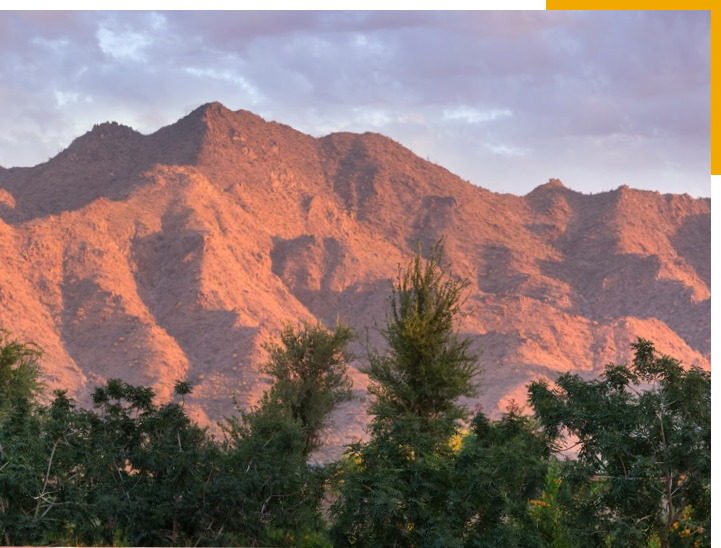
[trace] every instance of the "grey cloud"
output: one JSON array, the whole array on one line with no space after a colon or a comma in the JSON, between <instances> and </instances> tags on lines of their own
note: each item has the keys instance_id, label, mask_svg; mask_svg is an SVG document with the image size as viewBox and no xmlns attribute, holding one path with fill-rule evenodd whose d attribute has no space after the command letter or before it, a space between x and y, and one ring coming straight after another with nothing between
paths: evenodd
<instances>
[{"instance_id":1,"label":"grey cloud","mask_svg":"<svg viewBox=\"0 0 721 548\"><path fill-rule=\"evenodd\" d=\"M173 121L201 103L218 99L231 109L245 108L316 135L335 130L374 131L386 134L477 184L522 194L551 177L569 173L579 189L592 190L605 182L603 175L623 171L634 180L628 185L685 190L689 185L672 186L686 175L698 178L702 190L710 170L710 16L703 12L80 12L23 13L3 12L0 16L0 126L7 128L1 142L0 165L37 163L100 120L114 119L148 132ZM486 119L491 111L511 114Z\"/></svg>"}]
</instances>

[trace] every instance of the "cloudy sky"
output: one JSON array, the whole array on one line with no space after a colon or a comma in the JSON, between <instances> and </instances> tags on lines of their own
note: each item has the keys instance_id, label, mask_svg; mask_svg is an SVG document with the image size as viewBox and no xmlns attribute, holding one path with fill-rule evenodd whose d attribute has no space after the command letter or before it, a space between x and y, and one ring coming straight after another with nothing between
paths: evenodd
<instances>
[{"instance_id":1,"label":"cloudy sky","mask_svg":"<svg viewBox=\"0 0 721 548\"><path fill-rule=\"evenodd\" d=\"M578 191L597 192L626 184L632 187L704 196L710 196L710 12L273 12L0 12L0 166L33 166L56 154L98 122L119 121L147 134L175 121L203 103L217 100L233 110L246 109L318 137L336 131L377 132L390 136L423 157L444 166L464 178L491 190L524 194L553 176Z\"/></svg>"}]
</instances>

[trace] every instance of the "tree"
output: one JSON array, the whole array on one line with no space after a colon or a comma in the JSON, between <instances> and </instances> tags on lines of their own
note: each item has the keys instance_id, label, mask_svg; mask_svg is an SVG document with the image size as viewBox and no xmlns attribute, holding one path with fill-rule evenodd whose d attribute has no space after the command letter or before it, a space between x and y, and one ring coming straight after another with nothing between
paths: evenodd
<instances>
[{"instance_id":1,"label":"tree","mask_svg":"<svg viewBox=\"0 0 721 548\"><path fill-rule=\"evenodd\" d=\"M318 545L327 542L324 537L325 525L320 509L328 472L323 467L308 465L309 454L320 446L320 435L337 405L352 398L352 382L348 375L348 364L353 358L347 347L353 336L350 328L339 323L333 332L318 324L287 325L280 334L280 342L269 341L265 346L270 358L261 370L270 376L272 384L257 406L249 410L241 410L240 417L227 418L224 425L226 436L223 475L228 480L218 484L217 488L232 509L219 519L225 520L229 530L237 532L232 542L254 545Z\"/></svg>"},{"instance_id":2,"label":"tree","mask_svg":"<svg viewBox=\"0 0 721 548\"><path fill-rule=\"evenodd\" d=\"M261 406L272 404L286 407L293 419L298 421L305 433L305 453L308 454L320 446L320 434L328 425L331 414L338 404L353 399L352 382L348 375L348 364L354 359L347 346L353 338L353 333L349 326L338 323L334 331L329 330L319 323L313 324L306 323L297 328L289 324L280 333L280 344L271 341L263 347L269 352L269 360L261 370L270 376L273 384L264 397Z\"/></svg>"},{"instance_id":3,"label":"tree","mask_svg":"<svg viewBox=\"0 0 721 548\"><path fill-rule=\"evenodd\" d=\"M306 446L306 434L299 421L293 418L288 408L267 399L262 406L243 413L241 419L231 419L225 424L226 440L222 451L221 472L211 488L215 499L224 501L216 526L223 526L228 533L222 541L233 545L250 546L304 546L321 545L325 526L320 509L326 477L323 468L310 466L307 461ZM316 541L303 543L305 536Z\"/></svg>"},{"instance_id":4,"label":"tree","mask_svg":"<svg viewBox=\"0 0 721 548\"><path fill-rule=\"evenodd\" d=\"M56 498L48 516L61 525L47 540L77 544L110 545L119 541L140 545L163 546L214 541L214 530L208 526L211 510L222 503L208 496L208 484L217 473L218 450L206 431L190 421L181 405L174 403L157 406L152 388L131 385L118 379L111 379L92 393L94 410L77 410L62 392L58 394L50 407L51 420L45 424L45 436L59 440L52 477L55 484L64 484L64 470L69 470L71 479L63 490L54 489Z\"/></svg>"},{"instance_id":5,"label":"tree","mask_svg":"<svg viewBox=\"0 0 721 548\"><path fill-rule=\"evenodd\" d=\"M427 260L422 259L420 252L415 255L405 270L399 268L396 285L392 289L386 326L381 332L389 347L384 353L369 352L369 365L364 369L372 382L368 390L375 398L369 409L373 416L372 429L376 431L391 428L397 417L413 416L427 427L437 423L453 424L467 415L467 410L457 402L461 396L473 396L477 392L472 380L479 371L476 355L469 351L471 340L460 339L453 327L454 318L460 311L466 299L466 290L470 282L455 280L444 268L444 241L439 241L429 252Z\"/></svg>"},{"instance_id":6,"label":"tree","mask_svg":"<svg viewBox=\"0 0 721 548\"><path fill-rule=\"evenodd\" d=\"M39 348L33 343L23 343L17 340L11 340L8 331L0 330L0 420L6 411L19 400L33 401L42 391L43 387L40 377L41 372L38 361L42 354Z\"/></svg>"},{"instance_id":7,"label":"tree","mask_svg":"<svg viewBox=\"0 0 721 548\"><path fill-rule=\"evenodd\" d=\"M35 344L11 340L8 332L0 329L0 541L10 545L40 541L44 530L35 527L47 485L45 470L48 466L47 444L42 434L42 423L36 398L42 391L38 361L41 355L40 349Z\"/></svg>"},{"instance_id":8,"label":"tree","mask_svg":"<svg viewBox=\"0 0 721 548\"><path fill-rule=\"evenodd\" d=\"M78 409L62 390L47 405L30 399L37 393L37 349L14 341L0 348L4 370L3 394L12 394L0 417L0 544L157 545L269 545L320 546L328 543L320 507L328 474L323 467L308 465L308 453L317 447L319 436L336 404L351 397L351 382L347 375L349 328L339 325L333 333L317 325L285 328L279 344L269 343L270 359L264 370L277 380L258 406L226 424L228 437L221 445L189 419L184 410L184 398L193 388L188 382L177 382L174 388L182 403L155 404L153 389L112 379L92 392L93 409Z\"/></svg>"},{"instance_id":9,"label":"tree","mask_svg":"<svg viewBox=\"0 0 721 548\"><path fill-rule=\"evenodd\" d=\"M583 548L575 543L570 533L570 524L568 520L568 512L564 502L573 502L573 492L568 496L568 490L564 484L561 470L563 465L560 461L553 459L549 462L548 470L543 490L538 498L529 501L529 514L535 522L535 528L545 547L552 548Z\"/></svg>"},{"instance_id":10,"label":"tree","mask_svg":"<svg viewBox=\"0 0 721 548\"><path fill-rule=\"evenodd\" d=\"M657 353L651 342L639 338L632 346L636 353L631 365L608 365L600 379L585 381L576 375L564 374L552 389L546 382L535 382L529 388L530 400L537 416L551 439L563 435L577 440L578 459L568 462L563 471L563 480L571 489L566 499L569 512L567 518L580 546L605 546L609 539L612 546L643 546L656 538L662 547L710 544L710 510L711 436L710 373L694 367L685 370L677 360Z\"/></svg>"},{"instance_id":11,"label":"tree","mask_svg":"<svg viewBox=\"0 0 721 548\"><path fill-rule=\"evenodd\" d=\"M452 520L456 538L460 539L465 547L520 546L527 548L546 546L534 522L530 511L532 502L540 498L543 491L548 473L551 448L548 440L535 420L522 414L520 407L512 404L500 420L491 420L481 413L477 413L471 422L469 434L465 436L456 460L448 510Z\"/></svg>"},{"instance_id":12,"label":"tree","mask_svg":"<svg viewBox=\"0 0 721 548\"><path fill-rule=\"evenodd\" d=\"M448 489L452 482L453 462L450 440L458 432L459 420L467 416L466 408L457 401L462 396L472 396L476 390L471 381L478 371L477 356L469 351L470 340L460 339L453 326L454 317L460 312L468 282L453 279L444 266L443 241L431 248L426 261L418 253L405 269L400 268L390 299L386 326L381 332L389 347L384 353L369 351L369 365L364 369L371 381L369 392L375 397L368 410L373 417L369 426L371 437L370 442L351 445L347 454L348 465L338 474L338 499L332 509L335 521L330 531L334 546L387 546L456 545L447 526Z\"/></svg>"}]
</instances>

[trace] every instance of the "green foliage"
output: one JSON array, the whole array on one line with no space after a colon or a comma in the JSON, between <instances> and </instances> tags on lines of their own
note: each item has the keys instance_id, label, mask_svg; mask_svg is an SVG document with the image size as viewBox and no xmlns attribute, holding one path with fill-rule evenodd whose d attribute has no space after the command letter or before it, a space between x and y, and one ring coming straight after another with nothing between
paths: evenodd
<instances>
[{"instance_id":1,"label":"green foliage","mask_svg":"<svg viewBox=\"0 0 721 548\"><path fill-rule=\"evenodd\" d=\"M30 543L39 541L42 537L42 531L35 531L34 524L38 503L33 496L43 491L43 469L45 462L45 445L41 436L41 425L34 408L28 400L18 400L16 404L10 407L0 422L0 532L5 545Z\"/></svg>"},{"instance_id":2,"label":"green foliage","mask_svg":"<svg viewBox=\"0 0 721 548\"><path fill-rule=\"evenodd\" d=\"M563 481L561 473L561 463L555 461L548 469L543 491L538 499L530 500L530 508L529 512L545 545L551 548L577 548L571 539L567 521L567 510L563 503L561 491Z\"/></svg>"},{"instance_id":3,"label":"green foliage","mask_svg":"<svg viewBox=\"0 0 721 548\"><path fill-rule=\"evenodd\" d=\"M233 542L252 545L310 546L324 535L325 525L320 509L328 474L323 467L308 465L308 454L320 446L320 434L327 425L331 414L337 405L352 398L352 385L347 369L352 357L347 347L353 336L349 327L339 324L333 332L319 324L296 327L289 325L281 332L280 343L269 342L265 347L269 354L269 360L262 369L274 382L257 407L226 420L224 427L226 434L225 466L221 479L229 478L218 486L230 508L225 517L227 529L238 532Z\"/></svg>"},{"instance_id":4,"label":"green foliage","mask_svg":"<svg viewBox=\"0 0 721 548\"><path fill-rule=\"evenodd\" d=\"M441 240L430 251L426 261L417 253L405 270L400 268L390 299L386 327L381 331L389 347L384 353L369 351L369 364L364 370L372 381L369 390L375 398L368 411L374 416L372 428L377 431L387 425L390 429L396 418L412 414L429 426L438 420L449 425L467 415L465 408L458 404L458 397L475 395L476 389L471 381L478 372L477 356L469 352L471 340L459 338L453 327L453 320L462 307L469 282L455 280L444 268L444 248Z\"/></svg>"},{"instance_id":5,"label":"green foliage","mask_svg":"<svg viewBox=\"0 0 721 548\"><path fill-rule=\"evenodd\" d=\"M497 421L477 413L464 431L460 425L467 412L457 399L474 394L475 357L453 329L453 317L460 311L467 282L453 280L443 268L443 245L439 243L424 262L418 255L399 274L391 296L384 336L389 347L384 353L368 350L372 400L369 442L353 444L338 464L322 466L307 463L335 406L352 396L348 373L350 329L339 324L333 332L318 325L286 326L278 343L268 342L269 362L263 367L274 383L257 406L225 421L222 443L188 419L183 404L193 385L181 380L174 385L182 404L157 405L152 389L113 379L93 391L93 409L78 409L64 391L56 391L50 403L38 401L40 349L0 334L0 545L224 545L312 547L350 546L582 548L591 547L703 548L710 546L710 447L711 439L710 374L657 353L650 342L639 339L631 365L608 365L600 379L588 381L567 373L552 387L541 381L528 386L535 417L526 416L514 405ZM553 458L564 444L576 448L578 457L562 461ZM332 498L330 531L323 511L330 484Z\"/></svg>"},{"instance_id":6,"label":"green foliage","mask_svg":"<svg viewBox=\"0 0 721 548\"><path fill-rule=\"evenodd\" d=\"M354 359L347 347L353 337L352 329L339 323L334 331L327 330L322 324L307 324L297 327L288 324L280 334L280 344L271 341L264 346L269 353L269 360L262 368L263 372L270 375L273 385L260 405L278 405L287 408L292 418L298 421L305 433L305 452L309 453L320 447L320 434L327 426L331 414L338 404L353 399L352 382L348 375L348 363Z\"/></svg>"},{"instance_id":7,"label":"green foliage","mask_svg":"<svg viewBox=\"0 0 721 548\"><path fill-rule=\"evenodd\" d=\"M20 400L32 401L42 390L42 384L39 378L41 373L38 361L42 354L39 348L32 343L22 343L16 340L10 340L10 334L6 331L0 330L0 420L9 408Z\"/></svg>"},{"instance_id":8,"label":"green foliage","mask_svg":"<svg viewBox=\"0 0 721 548\"><path fill-rule=\"evenodd\" d=\"M691 506L697 528L710 531L711 414L710 397L711 375L695 367L685 371L674 358L658 355L650 342L640 339L633 345L635 356L631 366L609 365L599 380L585 381L576 375L565 374L553 389L543 382L533 383L529 389L532 406L547 432L553 438L565 432L577 440L578 459L569 462L564 471L564 481L575 489L575 495L569 506L568 521L581 546L603 546L609 541L612 546L643 546L656 537L662 547L676 545L677 525Z\"/></svg>"},{"instance_id":9,"label":"green foliage","mask_svg":"<svg viewBox=\"0 0 721 548\"><path fill-rule=\"evenodd\" d=\"M439 446L437 451L415 452L417 446L430 444L428 438L418 443L412 434L406 437L400 428L391 435L383 435L373 438L366 444L356 444L350 448L356 464L342 471L336 481L340 496L332 509L334 518L330 533L334 546L457 546L446 523L449 516L446 512L448 488L452 481L453 465L449 449Z\"/></svg>"},{"instance_id":10,"label":"green foliage","mask_svg":"<svg viewBox=\"0 0 721 548\"><path fill-rule=\"evenodd\" d=\"M92 518L74 522L74 530L88 543L114 544L120 535L133 545L176 545L191 541L200 542L213 534L204 526L207 519L203 514L214 503L207 498L207 479L214 474L219 453L205 431L192 424L179 404L171 404L159 407L153 403L153 391L149 388L133 386L118 380L109 380L106 385L95 390L93 399L97 412L83 411L78 413L79 442L83 447L78 463L82 477L89 480L83 487L82 505L92 509Z\"/></svg>"},{"instance_id":11,"label":"green foliage","mask_svg":"<svg viewBox=\"0 0 721 548\"><path fill-rule=\"evenodd\" d=\"M220 516L228 531L235 532L231 543L243 545L273 545L280 539L284 540L281 545L300 546L305 536L314 536L326 529L319 509L326 477L323 469L309 466L306 459L306 433L299 421L293 418L287 407L267 401L263 406L242 414L241 419L233 418L228 420L225 426L227 439L221 473L215 485L216 497L225 501L225 515Z\"/></svg>"},{"instance_id":12,"label":"green foliage","mask_svg":"<svg viewBox=\"0 0 721 548\"><path fill-rule=\"evenodd\" d=\"M548 471L550 448L548 441L531 418L522 415L517 408L512 408L499 421L493 421L480 414L474 416L470 431L463 437L460 448L456 450L453 443L434 444L430 438L419 442L420 431L401 427L390 436L381 435L364 444L355 444L345 458L335 480L341 496L333 509L336 519L331 529L334 546L436 546L481 547L493 546L524 547L547 546L531 511L531 503L541 497ZM433 447L432 452L415 453L419 446Z\"/></svg>"},{"instance_id":13,"label":"green foliage","mask_svg":"<svg viewBox=\"0 0 721 548\"><path fill-rule=\"evenodd\" d=\"M56 392L54 400L47 406L27 403L13 408L10 416L0 424L0 445L3 449L0 459L0 496L3 511L0 526L6 544L68 543L73 544L110 545L126 542L136 545L178 545L193 540L198 543L207 536L202 511L208 503L219 505L220 501L207 501L205 485L217 459L217 451L204 431L193 425L178 405L155 406L151 389L132 386L118 380L111 380L92 394L96 410L77 410L63 391Z\"/></svg>"},{"instance_id":14,"label":"green foliage","mask_svg":"<svg viewBox=\"0 0 721 548\"><path fill-rule=\"evenodd\" d=\"M368 410L373 417L370 424L371 438L369 442L350 446L355 466L345 468L337 478L338 499L331 510L335 519L330 532L334 546L457 546L447 522L448 491L453 481L453 454L450 442L459 429L458 420L466 415L465 408L456 401L461 396L475 394L471 380L478 370L475 356L469 352L470 341L460 339L453 328L453 316L459 312L467 282L454 280L443 269L443 245L440 241L430 252L426 262L417 254L405 270L401 268L391 296L387 324L382 332L389 349L382 354L369 352L369 366L365 370L372 382L369 390L375 398Z\"/></svg>"},{"instance_id":15,"label":"green foliage","mask_svg":"<svg viewBox=\"0 0 721 548\"><path fill-rule=\"evenodd\" d=\"M44 497L47 493L48 483L45 478L47 439L43 434L42 424L35 398L43 389L39 380L40 370L37 361L42 354L35 345L12 340L7 332L0 330L0 540L6 544L22 544L15 530L33 540L42 538L43 530L36 530L35 523L43 510Z\"/></svg>"},{"instance_id":16,"label":"green foliage","mask_svg":"<svg viewBox=\"0 0 721 548\"><path fill-rule=\"evenodd\" d=\"M453 517L456 534L466 547L507 546L540 547L545 545L529 512L529 504L541 495L547 476L551 449L547 439L539 430L539 426L530 418L523 415L518 407L513 404L499 421L492 421L479 412L472 421L470 433L465 437L456 462L449 514Z\"/></svg>"},{"instance_id":17,"label":"green foliage","mask_svg":"<svg viewBox=\"0 0 721 548\"><path fill-rule=\"evenodd\" d=\"M292 546L324 545L325 524L319 511L328 472L323 468L308 465L307 453L318 446L318 435L336 404L349 398L351 384L347 374L349 328L339 325L334 332L308 325L296 330L289 326L281 333L281 345L268 344L271 359L265 370L277 380L259 406L226 423L227 440L220 444L188 419L183 404L155 405L153 390L112 379L92 393L93 410L78 410L64 392L57 392L49 406L31 400L38 390L38 350L14 341L0 348L4 375L2 386L6 404L0 419L0 535L4 544L176 545L273 544ZM182 399L193 390L189 382L178 381L174 390Z\"/></svg>"}]
</instances>

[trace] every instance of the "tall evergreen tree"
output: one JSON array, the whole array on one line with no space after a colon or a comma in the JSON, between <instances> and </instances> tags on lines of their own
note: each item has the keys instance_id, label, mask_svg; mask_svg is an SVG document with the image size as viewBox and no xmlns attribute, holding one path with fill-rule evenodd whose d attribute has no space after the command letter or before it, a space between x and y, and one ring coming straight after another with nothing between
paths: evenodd
<instances>
[{"instance_id":1,"label":"tall evergreen tree","mask_svg":"<svg viewBox=\"0 0 721 548\"><path fill-rule=\"evenodd\" d=\"M444 265L443 241L430 250L426 261L418 253L405 269L400 268L389 302L387 324L382 333L388 345L386 352L369 352L369 365L364 369L371 381L369 391L374 398L370 406L370 442L352 445L346 458L348 464L339 476L339 497L332 509L335 519L330 533L335 546L452 546L456 543L448 533L446 508L453 469L451 438L458 432L459 420L467 416L466 408L457 401L462 396L472 396L477 391L471 381L478 371L477 356L469 351L470 341L459 337L453 326L454 317L461 311L468 282L455 280Z\"/></svg>"}]
</instances>

